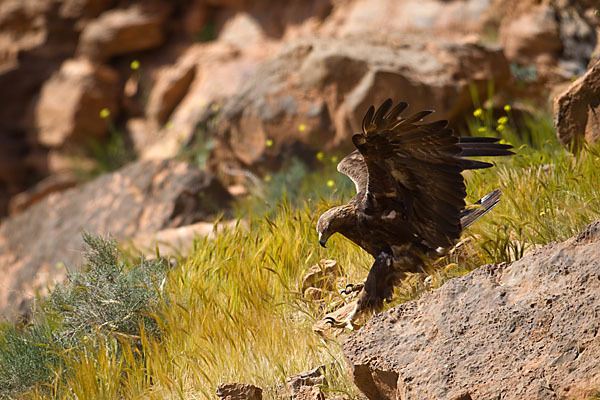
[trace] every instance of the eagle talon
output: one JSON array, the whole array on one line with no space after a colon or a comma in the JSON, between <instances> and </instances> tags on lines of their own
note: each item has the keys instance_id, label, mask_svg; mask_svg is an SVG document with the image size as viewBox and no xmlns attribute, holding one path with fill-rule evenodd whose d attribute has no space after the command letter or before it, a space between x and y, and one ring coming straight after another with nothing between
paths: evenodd
<instances>
[{"instance_id":1,"label":"eagle talon","mask_svg":"<svg viewBox=\"0 0 600 400\"><path fill-rule=\"evenodd\" d=\"M343 290L341 290L340 295L349 295L355 292L357 292L361 290L364 286L363 282L358 284L347 284Z\"/></svg>"}]
</instances>

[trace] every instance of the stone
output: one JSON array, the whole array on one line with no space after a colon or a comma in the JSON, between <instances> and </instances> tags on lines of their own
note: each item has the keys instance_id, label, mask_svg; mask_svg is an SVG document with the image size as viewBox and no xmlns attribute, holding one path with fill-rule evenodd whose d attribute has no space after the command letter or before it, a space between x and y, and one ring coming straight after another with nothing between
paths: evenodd
<instances>
[{"instance_id":1,"label":"stone","mask_svg":"<svg viewBox=\"0 0 600 400\"><path fill-rule=\"evenodd\" d=\"M192 63L175 63L174 65L164 69L157 74L156 81L150 92L146 109L146 114L149 119L156 122L160 125L166 123L171 113L186 94L195 76L196 66Z\"/></svg>"},{"instance_id":2,"label":"stone","mask_svg":"<svg viewBox=\"0 0 600 400\"><path fill-rule=\"evenodd\" d=\"M220 383L217 388L216 394L220 399L225 400L262 400L262 389L256 386L250 384L240 383Z\"/></svg>"},{"instance_id":3,"label":"stone","mask_svg":"<svg viewBox=\"0 0 600 400\"><path fill-rule=\"evenodd\" d=\"M192 254L195 240L199 237L205 237L211 239L225 230L232 230L246 225L243 222L235 220L231 220L216 223L214 222L197 222L193 224L177 227L164 229L151 233L147 233L135 236L132 240L135 248L140 250L146 254L158 251L161 255L172 254L182 256L186 256Z\"/></svg>"},{"instance_id":4,"label":"stone","mask_svg":"<svg viewBox=\"0 0 600 400\"><path fill-rule=\"evenodd\" d=\"M65 267L73 270L79 267L82 261L82 230L103 235L109 234L119 240L128 239L137 236L153 234L164 229L188 225L201 221L211 221L228 206L231 196L214 176L200 170L188 163L172 160L157 161L137 161L111 174L105 174L83 185L60 192L51 193L16 216L4 219L0 225L0 263L3 267L2 289L0 293L0 315L11 318L27 310L15 308L21 303L24 308L36 292L44 293L49 284L64 277Z\"/></svg>"},{"instance_id":5,"label":"stone","mask_svg":"<svg viewBox=\"0 0 600 400\"><path fill-rule=\"evenodd\" d=\"M84 58L66 60L61 67L43 86L34 113L34 125L32 134L38 143L44 146L54 148L62 148L66 142L76 142L83 143L92 139L103 138L108 132L108 122L101 117L100 112L105 108L109 110L111 119L117 118L119 107L119 92L118 75L116 71L109 67L92 63Z\"/></svg>"},{"instance_id":6,"label":"stone","mask_svg":"<svg viewBox=\"0 0 600 400\"><path fill-rule=\"evenodd\" d=\"M295 397L295 400L325 400L325 397L321 390L320 386L302 386L298 391Z\"/></svg>"},{"instance_id":7,"label":"stone","mask_svg":"<svg viewBox=\"0 0 600 400\"><path fill-rule=\"evenodd\" d=\"M597 360L600 356L600 343L597 336L600 319L600 220L587 226L582 233L562 243L552 243L510 264L485 265L466 275L450 280L438 289L426 293L419 299L402 304L375 316L359 331L350 335L343 344L343 351L347 359L349 372L358 388L370 399L529 399L587 399L593 396L600 384L600 371Z\"/></svg>"},{"instance_id":8,"label":"stone","mask_svg":"<svg viewBox=\"0 0 600 400\"><path fill-rule=\"evenodd\" d=\"M316 399L323 395L320 391L313 393L311 389L325 383L325 377L324 375L326 367L325 365L321 365L308 371L292 376L286 378L287 395L293 398L299 399L300 398L312 398ZM303 389L305 393L301 395ZM307 391L304 389L306 388L310 389Z\"/></svg>"},{"instance_id":9,"label":"stone","mask_svg":"<svg viewBox=\"0 0 600 400\"><path fill-rule=\"evenodd\" d=\"M104 62L115 56L154 48L160 46L165 40L164 24L169 14L169 8L165 3L153 2L145 2L132 5L125 9L115 9L104 12L97 18L87 24L81 34L77 49L77 53L82 56L98 62Z\"/></svg>"},{"instance_id":10,"label":"stone","mask_svg":"<svg viewBox=\"0 0 600 400\"><path fill-rule=\"evenodd\" d=\"M515 18L504 18L501 25L499 33L499 38L504 48L504 51L508 59L512 61L517 61L524 64L534 62L537 58L548 54L552 60L556 60L561 52L562 46L560 35L560 29L555 10L548 5L542 4L533 7L526 12Z\"/></svg>"},{"instance_id":11,"label":"stone","mask_svg":"<svg viewBox=\"0 0 600 400\"><path fill-rule=\"evenodd\" d=\"M487 81L494 81L498 89L509 78L509 67L500 49L493 49L473 44L461 44L414 38L398 41L395 45L377 44L363 38L346 39L314 38L294 42L286 47L278 56L262 65L259 70L247 79L236 95L225 101L215 128L217 139L210 166L217 171L226 168L246 168L259 172L283 159L305 150L349 150L353 148L350 138L359 128L363 115L371 104L379 104L389 97L410 103L411 107L408 112L424 109L436 109L435 119L455 119L472 107L469 86L478 87L480 95L485 92Z\"/></svg>"},{"instance_id":12,"label":"stone","mask_svg":"<svg viewBox=\"0 0 600 400\"><path fill-rule=\"evenodd\" d=\"M15 195L11 199L9 205L9 216L14 216L22 212L28 207L41 200L48 195L55 192L59 192L74 187L78 184L76 177L71 174L53 174L43 179L25 191Z\"/></svg>"},{"instance_id":13,"label":"stone","mask_svg":"<svg viewBox=\"0 0 600 400\"><path fill-rule=\"evenodd\" d=\"M355 37L367 36L384 38L394 32L405 34L417 34L446 39L460 40L466 36L481 30L482 24L491 5L491 1L474 0L456 1L422 0L379 0L375 2L367 0L356 0L352 1L334 2L334 9L319 30L322 35L343 37L348 36Z\"/></svg>"},{"instance_id":14,"label":"stone","mask_svg":"<svg viewBox=\"0 0 600 400\"><path fill-rule=\"evenodd\" d=\"M600 141L600 61L597 61L588 71L585 75L574 82L562 93L554 99L554 105L555 125L559 141L568 146L572 145L576 148L580 146L584 140L590 143L596 143Z\"/></svg>"},{"instance_id":15,"label":"stone","mask_svg":"<svg viewBox=\"0 0 600 400\"><path fill-rule=\"evenodd\" d=\"M191 45L180 57L178 62L182 65L194 65L196 72L187 92L169 116L168 124L146 130L146 139L139 143L138 150L141 158L148 159L160 159L174 157L180 152L181 147L191 139L199 126L203 126L221 111L224 99L235 95L244 81L256 71L265 60L272 56L274 45L267 43L261 46L247 48L242 51L226 43L218 42Z\"/></svg>"},{"instance_id":16,"label":"stone","mask_svg":"<svg viewBox=\"0 0 600 400\"><path fill-rule=\"evenodd\" d=\"M316 289L320 291L325 290L331 291L335 289L336 278L342 274L342 271L336 260L331 260L321 259L319 263L311 267L303 279L302 284L302 293L307 297L314 298L315 294L307 295L307 290L312 289Z\"/></svg>"}]
</instances>

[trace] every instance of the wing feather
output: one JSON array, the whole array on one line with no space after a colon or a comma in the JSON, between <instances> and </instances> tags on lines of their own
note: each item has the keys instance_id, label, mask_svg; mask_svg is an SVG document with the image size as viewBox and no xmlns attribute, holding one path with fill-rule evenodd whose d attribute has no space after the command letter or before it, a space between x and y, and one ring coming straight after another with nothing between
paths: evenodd
<instances>
[{"instance_id":1,"label":"wing feather","mask_svg":"<svg viewBox=\"0 0 600 400\"><path fill-rule=\"evenodd\" d=\"M365 208L371 215L395 209L402 213L411 231L433 248L450 246L459 236L462 228L460 218L465 206L466 187L461 173L467 169L487 168L493 164L462 158L474 156L498 156L512 154L510 145L500 144L496 138L459 138L453 135L453 131L447 127L447 121L421 122L423 118L433 112L428 110L417 112L404 119L399 116L409 105L403 102L394 106L389 98L376 110L372 105L366 113L362 124L363 132L353 136L352 140L358 150L345 157L338 166L338 170L354 181L358 192L369 193L365 197Z\"/></svg>"},{"instance_id":2,"label":"wing feather","mask_svg":"<svg viewBox=\"0 0 600 400\"><path fill-rule=\"evenodd\" d=\"M337 170L350 178L355 185L357 193L364 193L366 190L368 175L367 167L362 156L358 150L356 150L345 157L338 163Z\"/></svg>"}]
</instances>

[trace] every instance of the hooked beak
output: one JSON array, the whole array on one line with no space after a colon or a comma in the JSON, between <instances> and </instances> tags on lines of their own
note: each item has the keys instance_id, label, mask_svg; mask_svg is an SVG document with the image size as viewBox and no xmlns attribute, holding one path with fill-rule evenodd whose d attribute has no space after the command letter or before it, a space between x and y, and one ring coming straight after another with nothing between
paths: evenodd
<instances>
[{"instance_id":1,"label":"hooked beak","mask_svg":"<svg viewBox=\"0 0 600 400\"><path fill-rule=\"evenodd\" d=\"M327 240L326 238L322 237L322 235L323 234L319 233L319 244L324 248L326 248L326 244Z\"/></svg>"}]
</instances>

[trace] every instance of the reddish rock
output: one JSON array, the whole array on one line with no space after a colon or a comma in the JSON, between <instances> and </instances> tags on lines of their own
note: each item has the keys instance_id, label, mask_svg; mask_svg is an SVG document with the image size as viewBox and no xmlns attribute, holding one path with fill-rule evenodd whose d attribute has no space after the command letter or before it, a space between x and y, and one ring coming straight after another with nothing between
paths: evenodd
<instances>
[{"instance_id":1,"label":"reddish rock","mask_svg":"<svg viewBox=\"0 0 600 400\"><path fill-rule=\"evenodd\" d=\"M141 250L144 254L155 253L157 249L161 255L174 254L184 256L192 254L195 242L198 237L206 237L211 239L225 230L233 230L240 226L245 226L244 221L233 220L221 222L199 222L189 225L165 229L154 232L137 235L132 239L135 248Z\"/></svg>"},{"instance_id":2,"label":"reddish rock","mask_svg":"<svg viewBox=\"0 0 600 400\"><path fill-rule=\"evenodd\" d=\"M314 295L308 296L306 293L308 289L331 290L335 289L336 278L341 275L341 268L335 260L326 260L324 259L319 261L319 263L311 267L305 276L302 283L302 293L309 297L314 297Z\"/></svg>"},{"instance_id":3,"label":"reddish rock","mask_svg":"<svg viewBox=\"0 0 600 400\"><path fill-rule=\"evenodd\" d=\"M240 383L222 383L218 385L216 393L219 398L223 400L262 400L262 389L256 386L250 384Z\"/></svg>"},{"instance_id":4,"label":"reddish rock","mask_svg":"<svg viewBox=\"0 0 600 400\"><path fill-rule=\"evenodd\" d=\"M85 19L90 18L94 18L101 14L104 11L108 10L117 0L61 0L60 5L59 14L64 18L78 19L83 18Z\"/></svg>"},{"instance_id":5,"label":"reddish rock","mask_svg":"<svg viewBox=\"0 0 600 400\"><path fill-rule=\"evenodd\" d=\"M325 400L325 397L321 390L319 386L302 386L295 395L294 400Z\"/></svg>"},{"instance_id":6,"label":"reddish rock","mask_svg":"<svg viewBox=\"0 0 600 400\"><path fill-rule=\"evenodd\" d=\"M335 8L319 30L320 34L341 37L345 36L358 37L367 35L371 37L385 39L393 32L400 32L404 34L423 34L437 38L452 39L461 39L467 35L479 33L486 18L487 13L491 5L489 1L472 0L456 1L422 0L381 0L375 1L363 0L346 1L334 2Z\"/></svg>"},{"instance_id":7,"label":"reddish rock","mask_svg":"<svg viewBox=\"0 0 600 400\"><path fill-rule=\"evenodd\" d=\"M584 140L590 143L597 143L600 139L600 61L597 61L584 76L574 82L562 93L554 99L554 104L555 124L558 137L562 144L569 145L573 144L577 147Z\"/></svg>"},{"instance_id":8,"label":"reddish rock","mask_svg":"<svg viewBox=\"0 0 600 400\"><path fill-rule=\"evenodd\" d=\"M319 387L320 385L324 385L326 381L324 374L326 369L325 365L321 365L311 370L286 378L286 385L287 391L286 395L297 400L302 399L322 399L323 395Z\"/></svg>"},{"instance_id":9,"label":"reddish rock","mask_svg":"<svg viewBox=\"0 0 600 400\"><path fill-rule=\"evenodd\" d=\"M12 197L9 206L9 215L14 216L20 213L33 204L41 200L51 193L63 191L76 186L77 182L76 178L72 175L68 174L56 174L54 175L50 175L26 190Z\"/></svg>"},{"instance_id":10,"label":"reddish rock","mask_svg":"<svg viewBox=\"0 0 600 400\"><path fill-rule=\"evenodd\" d=\"M72 59L65 62L59 71L52 76L44 85L41 91L39 100L35 108L34 134L38 143L48 147L61 147L68 141L84 142L94 138L103 137L108 131L108 123L100 117L100 111L105 108L110 110L111 118L115 118L118 113L118 76L115 70L108 67L92 63L84 59Z\"/></svg>"},{"instance_id":11,"label":"reddish rock","mask_svg":"<svg viewBox=\"0 0 600 400\"><path fill-rule=\"evenodd\" d=\"M600 384L598 327L600 323L600 220L589 225L581 234L562 243L552 243L511 264L486 265L464 276L450 280L440 288L424 294L419 300L408 302L375 316L361 329L349 337L343 344L349 370L357 386L370 399L533 399L590 399Z\"/></svg>"},{"instance_id":12,"label":"reddish rock","mask_svg":"<svg viewBox=\"0 0 600 400\"><path fill-rule=\"evenodd\" d=\"M500 30L500 41L504 47L504 51L508 59L518 61L522 63L534 62L539 57L548 57L549 63L557 60L562 48L562 43L560 39L559 25L555 11L552 7L544 4L534 7L513 19L505 18L502 23Z\"/></svg>"},{"instance_id":13,"label":"reddish rock","mask_svg":"<svg viewBox=\"0 0 600 400\"><path fill-rule=\"evenodd\" d=\"M138 235L151 234L163 229L187 225L203 220L211 220L221 211L226 208L231 198L226 189L211 175L183 162L166 160L161 162L151 161L136 162L112 174L106 174L84 185L58 193L52 193L14 217L5 219L0 226L0 263L3 275L0 297L0 314L9 317L26 312L25 307L36 291L43 291L51 282L64 276L65 266L71 269L79 267L82 255L82 231L113 235L116 239L129 239Z\"/></svg>"},{"instance_id":14,"label":"reddish rock","mask_svg":"<svg viewBox=\"0 0 600 400\"><path fill-rule=\"evenodd\" d=\"M169 10L165 3L151 2L143 2L132 6L126 9L116 9L104 12L96 19L87 24L80 36L78 47L78 54L96 61L105 61L114 56L154 48L162 44L165 40L164 23L168 16Z\"/></svg>"},{"instance_id":15,"label":"reddish rock","mask_svg":"<svg viewBox=\"0 0 600 400\"><path fill-rule=\"evenodd\" d=\"M273 44L266 43L262 46L248 48L242 51L229 44L218 42L203 44L197 44L188 48L179 59L178 64L183 65L194 65L196 72L187 92L170 115L168 126L156 126L146 129L146 140L141 141L137 147L142 158L151 159L159 159L173 157L178 154L183 143L187 143L200 126L217 113L221 112L223 99L235 95L245 80L255 72L266 59L273 54Z\"/></svg>"},{"instance_id":16,"label":"reddish rock","mask_svg":"<svg viewBox=\"0 0 600 400\"><path fill-rule=\"evenodd\" d=\"M168 67L159 72L155 83L150 93L146 110L146 114L149 119L156 122L161 125L165 123L173 110L186 94L194 78L196 65L190 62L186 63L177 63L171 67Z\"/></svg>"},{"instance_id":17,"label":"reddish rock","mask_svg":"<svg viewBox=\"0 0 600 400\"><path fill-rule=\"evenodd\" d=\"M326 150L351 147L350 135L358 129L366 109L372 104L377 104L389 97L405 100L411 104L411 110L436 109L436 118L455 118L472 106L469 85L476 85L483 94L487 80L494 81L499 88L509 77L508 65L500 50L473 45L416 39L389 45L373 43L363 39L322 39L301 40L291 44L278 56L265 64L245 82L238 94L226 101L217 126L218 138L211 165L216 169L240 166L258 171L274 158L284 156L303 148ZM272 141L272 146L267 146L267 140Z\"/></svg>"}]
</instances>

